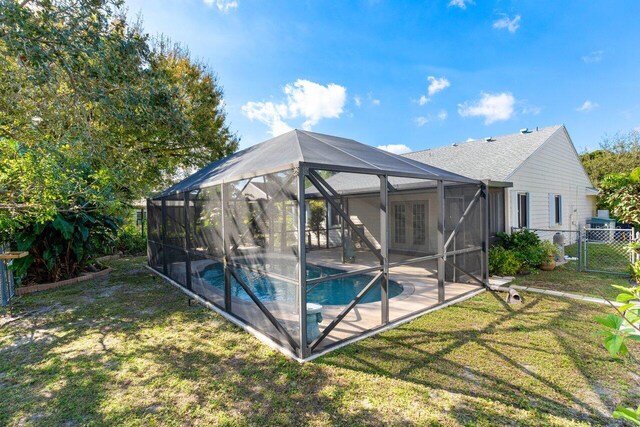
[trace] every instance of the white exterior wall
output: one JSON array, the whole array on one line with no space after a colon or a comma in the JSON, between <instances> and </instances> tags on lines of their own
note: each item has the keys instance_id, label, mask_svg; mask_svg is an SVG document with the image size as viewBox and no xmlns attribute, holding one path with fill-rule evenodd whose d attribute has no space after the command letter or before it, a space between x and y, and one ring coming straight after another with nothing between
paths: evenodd
<instances>
[{"instance_id":1,"label":"white exterior wall","mask_svg":"<svg viewBox=\"0 0 640 427\"><path fill-rule=\"evenodd\" d=\"M564 127L556 132L513 173L507 180L513 183L513 187L508 189L506 222L507 230L518 225L517 214L517 194L524 192L529 193L529 228L555 229L574 230L586 224L586 220L595 214L596 197L586 195L586 188L593 186L584 170L573 145ZM562 195L562 225L551 225L550 217L549 198L549 193Z\"/></svg>"}]
</instances>

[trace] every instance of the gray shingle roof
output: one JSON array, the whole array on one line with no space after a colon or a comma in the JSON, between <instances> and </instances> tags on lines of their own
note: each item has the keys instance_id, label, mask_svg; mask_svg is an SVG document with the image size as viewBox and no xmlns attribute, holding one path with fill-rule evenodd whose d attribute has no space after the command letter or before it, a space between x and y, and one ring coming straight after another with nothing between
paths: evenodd
<instances>
[{"instance_id":1,"label":"gray shingle roof","mask_svg":"<svg viewBox=\"0 0 640 427\"><path fill-rule=\"evenodd\" d=\"M403 156L415 160L478 180L507 181L514 171L556 132L563 128L563 125L556 125L525 133L516 133L502 136L492 137L492 141L487 142L483 139L470 141L447 146L404 154Z\"/></svg>"},{"instance_id":2,"label":"gray shingle roof","mask_svg":"<svg viewBox=\"0 0 640 427\"><path fill-rule=\"evenodd\" d=\"M476 140L404 154L401 156L478 180L507 181L519 166L526 160L556 132L563 128L563 125L556 125L525 133L517 133L494 137L490 141ZM374 192L379 188L379 181L376 176L346 173L339 173L329 178L328 183L341 194ZM407 178L392 177L388 180L397 190L424 187L434 185L424 181Z\"/></svg>"}]
</instances>

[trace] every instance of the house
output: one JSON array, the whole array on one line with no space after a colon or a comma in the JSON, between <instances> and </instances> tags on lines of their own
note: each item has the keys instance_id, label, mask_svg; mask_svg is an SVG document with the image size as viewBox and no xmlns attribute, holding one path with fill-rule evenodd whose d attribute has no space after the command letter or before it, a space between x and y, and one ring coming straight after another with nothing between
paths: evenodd
<instances>
[{"instance_id":1,"label":"house","mask_svg":"<svg viewBox=\"0 0 640 427\"><path fill-rule=\"evenodd\" d=\"M574 145L564 124L532 130L524 129L517 133L458 143L447 146L408 153L404 157L487 182L489 187L490 231L492 235L500 231L509 231L513 228L556 230L576 230L595 214L597 192L583 167Z\"/></svg>"},{"instance_id":2,"label":"house","mask_svg":"<svg viewBox=\"0 0 640 427\"><path fill-rule=\"evenodd\" d=\"M564 124L533 130L523 129L517 133L470 141L404 154L403 157L482 181L487 184L489 195L489 234L494 238L496 233L519 228L535 229L549 231L540 233L541 237L550 239L556 230L577 230L595 215L597 192L583 167ZM428 191L407 191L413 186L422 187L414 180L396 178L390 182L396 188L404 190L402 194L390 199L390 251L404 253L408 246L423 253L434 253L437 236L428 233L424 236L423 228L433 228L438 206L433 200L434 194ZM365 230L375 239L380 234L375 220L367 217L375 210L375 200L370 196L376 192L376 177L339 173L328 179L329 184L348 197L344 202L353 221L365 223ZM470 195L460 197L449 190L445 202L445 232L452 230L456 225L454 219L462 214L469 202ZM329 240L339 235L329 208ZM466 228L471 227L482 219L473 216L467 219ZM458 246L464 246L467 242L453 242Z\"/></svg>"}]
</instances>

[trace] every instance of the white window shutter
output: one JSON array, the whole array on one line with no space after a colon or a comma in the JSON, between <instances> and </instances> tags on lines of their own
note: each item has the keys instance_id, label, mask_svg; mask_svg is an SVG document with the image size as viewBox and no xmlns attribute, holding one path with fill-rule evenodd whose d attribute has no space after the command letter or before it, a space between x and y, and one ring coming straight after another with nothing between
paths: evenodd
<instances>
[{"instance_id":1,"label":"white window shutter","mask_svg":"<svg viewBox=\"0 0 640 427\"><path fill-rule=\"evenodd\" d=\"M513 190L512 190L508 193L510 193L511 207L511 222L510 226L514 228L516 228L519 226L518 221L518 192ZM506 230L510 232L510 229Z\"/></svg>"},{"instance_id":2,"label":"white window shutter","mask_svg":"<svg viewBox=\"0 0 640 427\"><path fill-rule=\"evenodd\" d=\"M531 222L531 193L527 192L526 194L527 204L527 228L532 229L530 228L534 228L533 224Z\"/></svg>"},{"instance_id":3,"label":"white window shutter","mask_svg":"<svg viewBox=\"0 0 640 427\"><path fill-rule=\"evenodd\" d=\"M548 193L548 202L549 222L549 226L554 226L556 225L555 220L555 194Z\"/></svg>"}]
</instances>

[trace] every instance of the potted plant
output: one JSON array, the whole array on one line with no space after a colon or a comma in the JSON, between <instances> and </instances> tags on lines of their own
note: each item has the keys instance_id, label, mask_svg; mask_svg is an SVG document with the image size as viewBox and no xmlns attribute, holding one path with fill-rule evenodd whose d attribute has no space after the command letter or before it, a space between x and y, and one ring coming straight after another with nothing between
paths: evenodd
<instances>
[{"instance_id":1,"label":"potted plant","mask_svg":"<svg viewBox=\"0 0 640 427\"><path fill-rule=\"evenodd\" d=\"M543 241L541 244L545 256L543 261L541 265L540 264L540 269L546 271L551 271L555 269L556 265L556 259L555 259L558 254L558 250L556 246L552 243L548 241Z\"/></svg>"}]
</instances>

